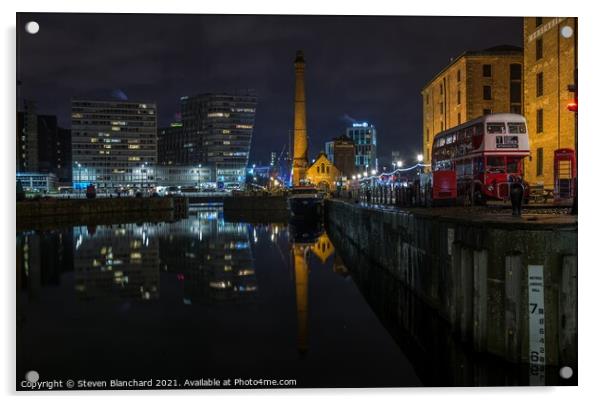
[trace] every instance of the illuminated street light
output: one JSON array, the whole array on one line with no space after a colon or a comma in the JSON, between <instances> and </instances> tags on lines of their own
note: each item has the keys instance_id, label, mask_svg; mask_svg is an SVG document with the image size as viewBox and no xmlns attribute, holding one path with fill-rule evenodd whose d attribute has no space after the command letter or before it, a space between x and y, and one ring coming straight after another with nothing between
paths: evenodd
<instances>
[{"instance_id":1,"label":"illuminated street light","mask_svg":"<svg viewBox=\"0 0 602 404\"><path fill-rule=\"evenodd\" d=\"M374 175L376 175L377 172L374 168L372 171L371 169L371 174Z\"/></svg>"},{"instance_id":2,"label":"illuminated street light","mask_svg":"<svg viewBox=\"0 0 602 404\"><path fill-rule=\"evenodd\" d=\"M365 177L369 174L366 172L364 172L363 175Z\"/></svg>"},{"instance_id":3,"label":"illuminated street light","mask_svg":"<svg viewBox=\"0 0 602 404\"><path fill-rule=\"evenodd\" d=\"M423 160L423 156L422 154L418 154L417 157L418 162L422 162Z\"/></svg>"},{"instance_id":4,"label":"illuminated street light","mask_svg":"<svg viewBox=\"0 0 602 404\"><path fill-rule=\"evenodd\" d=\"M352 175L352 179L355 180L356 178L356 176L354 175Z\"/></svg>"},{"instance_id":5,"label":"illuminated street light","mask_svg":"<svg viewBox=\"0 0 602 404\"><path fill-rule=\"evenodd\" d=\"M403 166L403 162L400 160L396 162L397 167L400 168Z\"/></svg>"}]
</instances>

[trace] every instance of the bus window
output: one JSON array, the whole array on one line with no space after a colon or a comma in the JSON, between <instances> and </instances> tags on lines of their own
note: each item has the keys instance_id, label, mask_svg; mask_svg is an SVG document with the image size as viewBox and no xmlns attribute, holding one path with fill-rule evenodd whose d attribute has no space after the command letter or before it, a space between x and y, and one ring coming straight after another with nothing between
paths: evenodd
<instances>
[{"instance_id":1,"label":"bus window","mask_svg":"<svg viewBox=\"0 0 602 404\"><path fill-rule=\"evenodd\" d=\"M497 123L491 122L493 123L487 123L487 133L494 134L501 134L505 133L505 125L503 122L499 123Z\"/></svg>"},{"instance_id":2,"label":"bus window","mask_svg":"<svg viewBox=\"0 0 602 404\"><path fill-rule=\"evenodd\" d=\"M474 173L475 175L482 174L483 172L483 158L479 157L474 159Z\"/></svg>"},{"instance_id":3,"label":"bus window","mask_svg":"<svg viewBox=\"0 0 602 404\"><path fill-rule=\"evenodd\" d=\"M508 125L508 130L510 134L522 134L526 133L526 127L525 123L519 122L509 122Z\"/></svg>"},{"instance_id":4,"label":"bus window","mask_svg":"<svg viewBox=\"0 0 602 404\"><path fill-rule=\"evenodd\" d=\"M521 169L520 171L522 157L507 157L507 173L512 174L520 173Z\"/></svg>"},{"instance_id":5,"label":"bus window","mask_svg":"<svg viewBox=\"0 0 602 404\"><path fill-rule=\"evenodd\" d=\"M435 167L435 171L448 170L452 169L451 168L451 161L449 160L439 160L438 162L437 160Z\"/></svg>"},{"instance_id":6,"label":"bus window","mask_svg":"<svg viewBox=\"0 0 602 404\"><path fill-rule=\"evenodd\" d=\"M504 157L500 156L489 156L491 157L487 157L487 173L505 173L505 164Z\"/></svg>"},{"instance_id":7,"label":"bus window","mask_svg":"<svg viewBox=\"0 0 602 404\"><path fill-rule=\"evenodd\" d=\"M473 174L473 169L472 162L471 160L467 160L465 166L465 172L464 174L468 176L472 176Z\"/></svg>"},{"instance_id":8,"label":"bus window","mask_svg":"<svg viewBox=\"0 0 602 404\"><path fill-rule=\"evenodd\" d=\"M458 179L464 175L464 161L457 161L455 167L456 175Z\"/></svg>"}]
</instances>

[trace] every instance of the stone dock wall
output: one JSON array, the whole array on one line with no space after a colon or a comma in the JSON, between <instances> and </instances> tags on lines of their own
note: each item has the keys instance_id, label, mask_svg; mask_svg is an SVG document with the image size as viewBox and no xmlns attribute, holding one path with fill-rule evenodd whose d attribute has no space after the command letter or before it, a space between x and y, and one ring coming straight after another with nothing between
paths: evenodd
<instances>
[{"instance_id":1,"label":"stone dock wall","mask_svg":"<svg viewBox=\"0 0 602 404\"><path fill-rule=\"evenodd\" d=\"M50 198L17 202L16 210L17 218L17 230L41 228L49 228L72 225L85 224L96 224L113 223L112 219L122 220L127 219L139 221L159 219L164 220L169 218L186 217L188 210L188 199L183 197L148 197L144 198L105 198L83 199L56 199Z\"/></svg>"},{"instance_id":2,"label":"stone dock wall","mask_svg":"<svg viewBox=\"0 0 602 404\"><path fill-rule=\"evenodd\" d=\"M371 271L386 271L448 323L460 342L468 345L476 352L492 354L513 363L535 363L563 366L576 366L577 358L577 223L573 218L527 220L513 218L509 215L497 216L461 214L452 209L416 209L404 211L373 208L330 199L326 204L326 225L342 235L342 243L350 243L375 264ZM395 299L391 299L391 310L402 310ZM542 270L543 279L539 279L538 270Z\"/></svg>"}]
</instances>

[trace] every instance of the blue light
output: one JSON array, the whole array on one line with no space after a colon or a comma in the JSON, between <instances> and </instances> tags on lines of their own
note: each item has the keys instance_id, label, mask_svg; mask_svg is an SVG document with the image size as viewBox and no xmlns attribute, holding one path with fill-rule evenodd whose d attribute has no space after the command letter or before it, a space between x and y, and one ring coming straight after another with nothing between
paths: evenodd
<instances>
[{"instance_id":1,"label":"blue light","mask_svg":"<svg viewBox=\"0 0 602 404\"><path fill-rule=\"evenodd\" d=\"M91 183L89 182L73 182L73 189L84 189L89 185L91 185Z\"/></svg>"},{"instance_id":2,"label":"blue light","mask_svg":"<svg viewBox=\"0 0 602 404\"><path fill-rule=\"evenodd\" d=\"M360 123L353 123L353 127L368 127L368 123L367 122L364 122Z\"/></svg>"}]
</instances>

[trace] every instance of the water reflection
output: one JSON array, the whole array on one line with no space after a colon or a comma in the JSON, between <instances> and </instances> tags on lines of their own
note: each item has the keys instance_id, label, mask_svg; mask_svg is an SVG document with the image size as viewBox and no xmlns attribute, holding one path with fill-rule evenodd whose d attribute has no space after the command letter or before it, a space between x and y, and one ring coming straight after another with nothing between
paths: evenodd
<instances>
[{"instance_id":1,"label":"water reflection","mask_svg":"<svg viewBox=\"0 0 602 404\"><path fill-rule=\"evenodd\" d=\"M159 295L159 246L158 239L153 235L155 228L147 224L126 224L114 226L81 226L73 228L73 237L75 241L74 254L75 290L78 297L82 299L140 299L144 300L157 299Z\"/></svg>"},{"instance_id":2,"label":"water reflection","mask_svg":"<svg viewBox=\"0 0 602 404\"><path fill-rule=\"evenodd\" d=\"M161 270L175 274L184 292L182 302L186 305L213 301L252 300L257 292L257 283L252 252L251 251L248 225L239 223L226 223L216 208L198 208L188 219L176 223L158 225L157 232L159 243Z\"/></svg>"},{"instance_id":3,"label":"water reflection","mask_svg":"<svg viewBox=\"0 0 602 404\"><path fill-rule=\"evenodd\" d=\"M18 301L17 306L17 376L33 368L48 376L69 378L160 377L164 378L229 377L296 378L300 387L416 386L420 383L406 357L366 303L323 227L281 223L251 224L226 222L220 208L204 206L193 209L188 218L176 222L138 223L91 227L83 226L43 232L26 232L17 234Z\"/></svg>"}]
</instances>

